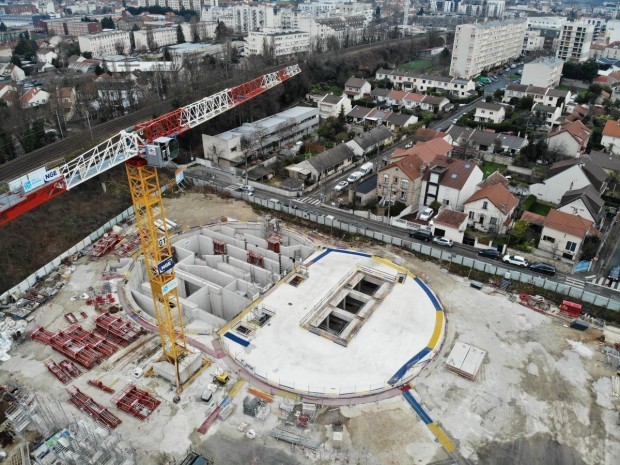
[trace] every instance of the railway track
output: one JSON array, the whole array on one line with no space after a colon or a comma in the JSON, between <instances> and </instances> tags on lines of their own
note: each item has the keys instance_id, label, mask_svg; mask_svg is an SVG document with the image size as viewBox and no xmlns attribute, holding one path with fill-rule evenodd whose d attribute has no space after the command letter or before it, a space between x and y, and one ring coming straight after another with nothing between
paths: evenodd
<instances>
[{"instance_id":1,"label":"railway track","mask_svg":"<svg viewBox=\"0 0 620 465\"><path fill-rule=\"evenodd\" d=\"M124 129L132 127L138 123L151 119L155 115L160 115L174 109L171 100L165 100L156 104L92 127L93 142L87 137L88 133L84 132L67 137L54 143L20 156L13 160L0 165L0 182L7 182L12 180L42 166L56 162L66 161L119 132ZM327 59L339 56L354 55L358 53L410 41L411 37L399 39L394 39L355 46L333 52L328 52L312 56ZM212 84L211 89L224 88L249 79L246 75L221 80ZM286 63L282 63L256 71L257 75L271 72L298 61L294 60ZM204 95L210 94L201 91L187 94L182 99L187 102L197 100Z\"/></svg>"}]
</instances>

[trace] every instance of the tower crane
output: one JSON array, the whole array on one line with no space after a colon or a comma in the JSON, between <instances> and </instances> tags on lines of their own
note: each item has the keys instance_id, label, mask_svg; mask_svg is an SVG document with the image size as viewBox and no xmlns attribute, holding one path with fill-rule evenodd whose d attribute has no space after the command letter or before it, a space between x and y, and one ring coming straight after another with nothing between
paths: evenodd
<instances>
[{"instance_id":1,"label":"tower crane","mask_svg":"<svg viewBox=\"0 0 620 465\"><path fill-rule=\"evenodd\" d=\"M145 266L148 275L162 349L162 359L174 365L178 394L182 389L178 365L191 351L186 341L182 312L178 296L172 249L170 245L157 169L163 166L176 157L178 150L177 136L253 98L302 72L298 65L291 65L231 88L226 89L156 118L122 131L91 149L61 166L50 169L43 167L25 176L9 182L9 192L0 196L0 227L30 210L120 164L125 163Z\"/></svg>"}]
</instances>

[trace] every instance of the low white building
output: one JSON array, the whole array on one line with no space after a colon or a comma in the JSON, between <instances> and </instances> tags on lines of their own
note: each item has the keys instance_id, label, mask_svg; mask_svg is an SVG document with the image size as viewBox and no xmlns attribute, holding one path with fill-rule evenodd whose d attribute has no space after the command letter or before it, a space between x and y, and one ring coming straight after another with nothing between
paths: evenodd
<instances>
[{"instance_id":1,"label":"low white building","mask_svg":"<svg viewBox=\"0 0 620 465\"><path fill-rule=\"evenodd\" d=\"M474 116L474 120L478 122L484 122L493 123L497 124L503 122L506 113L505 111L505 107L502 105L486 102L480 102L476 107L475 115Z\"/></svg>"},{"instance_id":2,"label":"low white building","mask_svg":"<svg viewBox=\"0 0 620 465\"><path fill-rule=\"evenodd\" d=\"M475 88L475 83L472 79L455 78L444 76L435 76L425 75L403 71L380 68L375 75L376 80L388 80L393 84L394 88L407 91L425 91L429 89L433 89L440 91L447 92L456 97L463 98L469 97L476 93Z\"/></svg>"},{"instance_id":3,"label":"low white building","mask_svg":"<svg viewBox=\"0 0 620 465\"><path fill-rule=\"evenodd\" d=\"M468 218L469 224L476 229L484 231L490 231L504 234L511 223L511 219L515 209L519 202L517 198L501 183L495 183L481 188L464 202L464 211Z\"/></svg>"},{"instance_id":4,"label":"low white building","mask_svg":"<svg viewBox=\"0 0 620 465\"><path fill-rule=\"evenodd\" d=\"M393 139L393 135L387 127L383 126L379 126L369 131L361 134L350 141L346 142L346 143L354 152L356 156L360 157L368 154L374 150L386 144L390 143Z\"/></svg>"},{"instance_id":5,"label":"low white building","mask_svg":"<svg viewBox=\"0 0 620 465\"><path fill-rule=\"evenodd\" d=\"M521 80L521 85L532 85L542 87L554 87L559 85L561 79L564 61L557 58L546 57L524 64Z\"/></svg>"},{"instance_id":6,"label":"low white building","mask_svg":"<svg viewBox=\"0 0 620 465\"><path fill-rule=\"evenodd\" d=\"M560 257L571 260L578 258L584 240L589 235L598 233L593 226L592 222L579 216L552 209L544 219L542 232L538 247L541 250L551 253L555 257Z\"/></svg>"},{"instance_id":7,"label":"low white building","mask_svg":"<svg viewBox=\"0 0 620 465\"><path fill-rule=\"evenodd\" d=\"M340 96L329 94L323 97L318 103L319 115L321 119L326 119L332 117L337 118L341 112L345 115L349 113L352 109L351 100L344 95Z\"/></svg>"},{"instance_id":8,"label":"low white building","mask_svg":"<svg viewBox=\"0 0 620 465\"><path fill-rule=\"evenodd\" d=\"M371 84L367 80L353 77L351 77L346 81L344 90L344 94L353 100L358 100L366 96L370 95L371 91Z\"/></svg>"},{"instance_id":9,"label":"low white building","mask_svg":"<svg viewBox=\"0 0 620 465\"><path fill-rule=\"evenodd\" d=\"M607 151L616 155L620 155L620 121L608 120L603 130L601 144Z\"/></svg>"},{"instance_id":10,"label":"low white building","mask_svg":"<svg viewBox=\"0 0 620 465\"><path fill-rule=\"evenodd\" d=\"M261 31L249 31L246 41L244 52L246 56L266 54L273 58L285 58L308 53L310 50L310 34L305 32L295 31L274 31L265 30Z\"/></svg>"},{"instance_id":11,"label":"low white building","mask_svg":"<svg viewBox=\"0 0 620 465\"><path fill-rule=\"evenodd\" d=\"M297 106L271 116L252 123L247 123L235 129L216 135L202 135L204 154L206 158L227 166L235 166L244 163L246 159L257 151L275 142L279 144L288 143L301 140L303 136L312 132L318 128L319 122L319 110L315 108Z\"/></svg>"},{"instance_id":12,"label":"low white building","mask_svg":"<svg viewBox=\"0 0 620 465\"><path fill-rule=\"evenodd\" d=\"M455 243L462 243L467 224L467 214L462 212L456 211L449 208L445 208L439 212L440 213L431 220L433 235L443 237L450 239Z\"/></svg>"},{"instance_id":13,"label":"low white building","mask_svg":"<svg viewBox=\"0 0 620 465\"><path fill-rule=\"evenodd\" d=\"M82 53L89 52L96 58L100 58L104 56L108 56L129 53L131 49L130 32L122 31L110 31L97 34L87 35L78 37L78 42Z\"/></svg>"},{"instance_id":14,"label":"low white building","mask_svg":"<svg viewBox=\"0 0 620 465\"><path fill-rule=\"evenodd\" d=\"M587 146L591 132L582 122L578 120L571 122L566 120L557 130L549 134L547 139L548 149L568 157L578 157L583 154Z\"/></svg>"}]
</instances>

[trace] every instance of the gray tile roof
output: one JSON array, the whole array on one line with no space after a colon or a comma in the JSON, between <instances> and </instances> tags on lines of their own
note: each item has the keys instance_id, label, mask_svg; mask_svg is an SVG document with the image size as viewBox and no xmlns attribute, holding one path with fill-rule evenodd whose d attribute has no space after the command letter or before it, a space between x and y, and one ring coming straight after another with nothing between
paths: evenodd
<instances>
[{"instance_id":1,"label":"gray tile roof","mask_svg":"<svg viewBox=\"0 0 620 465\"><path fill-rule=\"evenodd\" d=\"M608 174L587 155L580 158L575 158L554 163L549 169L549 177L553 176L575 165L580 165L584 173L594 187L599 191L608 179Z\"/></svg>"},{"instance_id":2,"label":"gray tile roof","mask_svg":"<svg viewBox=\"0 0 620 465\"><path fill-rule=\"evenodd\" d=\"M362 194L366 194L376 189L378 176L376 173L371 176L365 180L356 185L356 191Z\"/></svg>"},{"instance_id":3,"label":"gray tile roof","mask_svg":"<svg viewBox=\"0 0 620 465\"><path fill-rule=\"evenodd\" d=\"M392 134L390 130L384 126L380 126L375 128L368 132L363 133L355 138L354 141L364 150L387 140L391 138Z\"/></svg>"},{"instance_id":4,"label":"gray tile roof","mask_svg":"<svg viewBox=\"0 0 620 465\"><path fill-rule=\"evenodd\" d=\"M620 156L616 156L612 154L607 153L598 151L591 151L589 155L592 161L604 169L616 171L620 171Z\"/></svg>"},{"instance_id":5,"label":"gray tile roof","mask_svg":"<svg viewBox=\"0 0 620 465\"><path fill-rule=\"evenodd\" d=\"M588 185L582 188L568 191L563 195L558 208L569 204L577 200L582 200L584 204L597 223L603 211L604 202L599 193L592 185Z\"/></svg>"},{"instance_id":6,"label":"gray tile roof","mask_svg":"<svg viewBox=\"0 0 620 465\"><path fill-rule=\"evenodd\" d=\"M346 160L354 156L353 150L345 144L343 143L331 149L325 151L307 160L319 173L330 170L332 168L340 164Z\"/></svg>"},{"instance_id":7,"label":"gray tile roof","mask_svg":"<svg viewBox=\"0 0 620 465\"><path fill-rule=\"evenodd\" d=\"M321 102L331 104L335 104L339 103L342 99L344 97L335 95L331 95L327 94L322 100L321 98Z\"/></svg>"}]
</instances>

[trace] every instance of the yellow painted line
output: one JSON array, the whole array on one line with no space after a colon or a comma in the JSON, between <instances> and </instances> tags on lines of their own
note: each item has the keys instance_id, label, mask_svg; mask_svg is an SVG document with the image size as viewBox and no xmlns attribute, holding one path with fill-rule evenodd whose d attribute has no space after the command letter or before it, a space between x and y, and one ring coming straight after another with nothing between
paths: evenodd
<instances>
[{"instance_id":1,"label":"yellow painted line","mask_svg":"<svg viewBox=\"0 0 620 465\"><path fill-rule=\"evenodd\" d=\"M446 451L450 453L454 451L456 447L441 428L434 423L428 425L429 430L435 435L439 442Z\"/></svg>"},{"instance_id":2,"label":"yellow painted line","mask_svg":"<svg viewBox=\"0 0 620 465\"><path fill-rule=\"evenodd\" d=\"M250 312L252 308L260 303L264 299L260 298L250 304L246 309L245 309L235 318L229 322L220 329L217 334L220 336L222 336L245 317Z\"/></svg>"},{"instance_id":3,"label":"yellow painted line","mask_svg":"<svg viewBox=\"0 0 620 465\"><path fill-rule=\"evenodd\" d=\"M236 395L242 388L245 385L246 381L242 379L239 379L235 384L229 392L228 395L232 400Z\"/></svg>"},{"instance_id":4,"label":"yellow painted line","mask_svg":"<svg viewBox=\"0 0 620 465\"><path fill-rule=\"evenodd\" d=\"M375 256L371 256L372 260L373 260L386 265L399 271L402 272L409 274L411 272L405 268L401 266L397 265L390 261L386 259L379 257Z\"/></svg>"},{"instance_id":5,"label":"yellow painted line","mask_svg":"<svg viewBox=\"0 0 620 465\"><path fill-rule=\"evenodd\" d=\"M283 390L278 390L278 394L279 396L288 398L298 401L300 400L300 396L296 394Z\"/></svg>"},{"instance_id":6,"label":"yellow painted line","mask_svg":"<svg viewBox=\"0 0 620 465\"><path fill-rule=\"evenodd\" d=\"M444 316L442 311L436 311L436 321L434 330L431 338L427 346L431 349L435 348L442 332L443 326L443 318Z\"/></svg>"}]
</instances>

